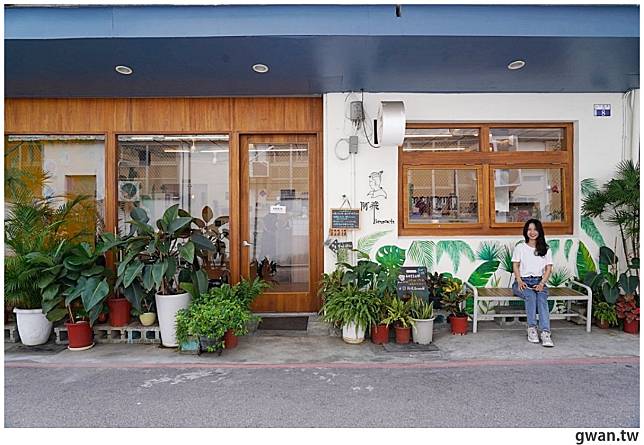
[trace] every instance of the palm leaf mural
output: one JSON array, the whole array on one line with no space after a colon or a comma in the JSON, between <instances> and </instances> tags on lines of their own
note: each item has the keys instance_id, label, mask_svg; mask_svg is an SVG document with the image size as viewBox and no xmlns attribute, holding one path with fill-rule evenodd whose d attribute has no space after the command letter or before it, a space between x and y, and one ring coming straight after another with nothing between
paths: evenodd
<instances>
[{"instance_id":1,"label":"palm leaf mural","mask_svg":"<svg viewBox=\"0 0 644 445\"><path fill-rule=\"evenodd\" d=\"M548 286L555 287L559 287L566 283L570 279L572 278L572 274L568 270L566 267L558 267L554 269L548 281Z\"/></svg>"},{"instance_id":2,"label":"palm leaf mural","mask_svg":"<svg viewBox=\"0 0 644 445\"><path fill-rule=\"evenodd\" d=\"M502 246L498 242L494 241L483 241L480 245L476 253L477 259L485 261L491 261L500 260L502 253Z\"/></svg>"},{"instance_id":3,"label":"palm leaf mural","mask_svg":"<svg viewBox=\"0 0 644 445\"><path fill-rule=\"evenodd\" d=\"M602 235L597 228L593 220L587 216L581 215L581 227L588 236L600 247L605 246L605 242Z\"/></svg>"},{"instance_id":4,"label":"palm leaf mural","mask_svg":"<svg viewBox=\"0 0 644 445\"><path fill-rule=\"evenodd\" d=\"M554 257L559 250L560 246L560 240L556 239L552 239L547 242L552 252L552 256Z\"/></svg>"},{"instance_id":5,"label":"palm leaf mural","mask_svg":"<svg viewBox=\"0 0 644 445\"><path fill-rule=\"evenodd\" d=\"M477 267L468 279L469 283L477 287L485 287L493 274L497 271L497 270L501 261L495 260L491 261L486 261Z\"/></svg>"},{"instance_id":6,"label":"palm leaf mural","mask_svg":"<svg viewBox=\"0 0 644 445\"><path fill-rule=\"evenodd\" d=\"M501 269L509 273L513 273L512 254L513 250L513 246L509 245L504 245L502 251L500 259L501 263Z\"/></svg>"},{"instance_id":7,"label":"palm leaf mural","mask_svg":"<svg viewBox=\"0 0 644 445\"><path fill-rule=\"evenodd\" d=\"M405 250L393 245L385 245L378 250L376 254L376 261L383 266L390 268L402 267L406 259L406 254Z\"/></svg>"},{"instance_id":8,"label":"palm leaf mural","mask_svg":"<svg viewBox=\"0 0 644 445\"><path fill-rule=\"evenodd\" d=\"M576 261L578 277L583 282L584 278L588 272L596 272L596 266L593 259L585 245L582 241L579 241L579 245L577 253L577 257Z\"/></svg>"},{"instance_id":9,"label":"palm leaf mural","mask_svg":"<svg viewBox=\"0 0 644 445\"><path fill-rule=\"evenodd\" d=\"M465 255L470 261L474 261L475 257L474 253L470 247L466 242L459 240L446 240L437 242L437 263L439 263L443 253L447 253L454 267L453 272L457 274L460 264L460 259L461 255Z\"/></svg>"},{"instance_id":10,"label":"palm leaf mural","mask_svg":"<svg viewBox=\"0 0 644 445\"><path fill-rule=\"evenodd\" d=\"M418 265L426 266L428 272L433 271L434 261L434 253L435 243L432 241L425 241L417 240L412 242L407 252L407 257Z\"/></svg>"},{"instance_id":11,"label":"palm leaf mural","mask_svg":"<svg viewBox=\"0 0 644 445\"><path fill-rule=\"evenodd\" d=\"M569 239L567 240L566 241L564 247L565 258L568 260L569 258L570 251L573 245L573 240Z\"/></svg>"},{"instance_id":12,"label":"palm leaf mural","mask_svg":"<svg viewBox=\"0 0 644 445\"><path fill-rule=\"evenodd\" d=\"M357 250L369 255L372 249L376 242L392 230L388 230L386 231L381 231L359 238L357 244Z\"/></svg>"}]
</instances>

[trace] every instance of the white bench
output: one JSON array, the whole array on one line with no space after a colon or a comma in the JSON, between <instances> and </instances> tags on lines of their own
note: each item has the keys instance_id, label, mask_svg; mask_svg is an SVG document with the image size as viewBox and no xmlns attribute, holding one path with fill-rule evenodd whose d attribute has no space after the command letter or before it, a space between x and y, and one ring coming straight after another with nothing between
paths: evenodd
<instances>
[{"instance_id":1,"label":"white bench","mask_svg":"<svg viewBox=\"0 0 644 445\"><path fill-rule=\"evenodd\" d=\"M572 280L567 282L566 287L548 288L549 295L547 300L567 301L567 309L566 313L560 314L552 314L550 319L567 319L570 317L580 317L586 321L586 331L591 332L592 291L590 287L576 281ZM512 288L494 288L476 287L467 282L463 283L472 291L474 297L473 320L473 333L477 333L477 327L479 316L479 310L478 303L481 301L522 301L524 300L512 294ZM571 305L572 301L587 301L587 311L585 316L577 312L572 312ZM500 314L484 314L488 317L526 317L525 312L509 313L504 312ZM584 289L586 293L571 289L573 285Z\"/></svg>"}]
</instances>

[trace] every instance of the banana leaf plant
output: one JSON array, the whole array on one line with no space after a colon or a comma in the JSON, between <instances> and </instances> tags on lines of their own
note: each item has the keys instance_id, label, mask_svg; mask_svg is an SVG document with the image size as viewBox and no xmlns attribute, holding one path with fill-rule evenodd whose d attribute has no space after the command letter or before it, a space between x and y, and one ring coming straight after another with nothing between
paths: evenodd
<instances>
[{"instance_id":1,"label":"banana leaf plant","mask_svg":"<svg viewBox=\"0 0 644 445\"><path fill-rule=\"evenodd\" d=\"M63 240L50 252L34 252L27 255L28 260L38 273L37 287L42 291L43 301L42 309L48 320L53 322L58 321L69 315L70 323L74 323L76 319L74 312L78 307L78 299L89 318L90 325L94 324L100 313L104 302L110 291L110 278L113 272L105 266L104 251L100 241L96 248L87 243L73 244L67 240Z\"/></svg>"},{"instance_id":2,"label":"banana leaf plant","mask_svg":"<svg viewBox=\"0 0 644 445\"><path fill-rule=\"evenodd\" d=\"M605 246L601 246L599 254L599 266L600 272L588 272L584 278L585 284L599 291L605 301L614 305L622 292L626 295L632 294L636 294L639 282L637 276L631 275L627 271L620 274L618 265L619 261L613 250Z\"/></svg>"},{"instance_id":3,"label":"banana leaf plant","mask_svg":"<svg viewBox=\"0 0 644 445\"><path fill-rule=\"evenodd\" d=\"M149 217L144 209L136 207L131 211L130 234L124 238L114 236L113 246L119 248L121 260L118 265L116 287L123 290L123 293L136 309L140 310L142 300L151 292L166 295L179 294L182 290L190 292L195 297L208 290L208 276L203 267L204 259L216 249L212 241L203 235L199 227L193 228L194 218L177 204L169 207L155 224L156 228L149 224Z\"/></svg>"}]
</instances>

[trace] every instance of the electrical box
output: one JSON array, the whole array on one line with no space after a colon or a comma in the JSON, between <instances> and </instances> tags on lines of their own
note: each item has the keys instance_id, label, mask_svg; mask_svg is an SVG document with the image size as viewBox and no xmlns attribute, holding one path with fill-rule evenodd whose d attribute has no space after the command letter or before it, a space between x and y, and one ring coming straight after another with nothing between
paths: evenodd
<instances>
[{"instance_id":1,"label":"electrical box","mask_svg":"<svg viewBox=\"0 0 644 445\"><path fill-rule=\"evenodd\" d=\"M358 136L350 136L349 139L349 153L352 154L357 154L358 152Z\"/></svg>"},{"instance_id":2,"label":"electrical box","mask_svg":"<svg viewBox=\"0 0 644 445\"><path fill-rule=\"evenodd\" d=\"M350 103L350 119L355 122L358 121L362 121L364 117L363 116L363 111L362 102L358 101L354 101Z\"/></svg>"}]
</instances>

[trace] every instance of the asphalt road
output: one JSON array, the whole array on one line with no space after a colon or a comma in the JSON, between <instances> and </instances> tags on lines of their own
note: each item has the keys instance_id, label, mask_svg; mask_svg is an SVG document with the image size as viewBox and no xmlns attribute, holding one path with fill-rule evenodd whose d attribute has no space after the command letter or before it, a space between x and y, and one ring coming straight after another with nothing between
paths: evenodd
<instances>
[{"instance_id":1,"label":"asphalt road","mask_svg":"<svg viewBox=\"0 0 644 445\"><path fill-rule=\"evenodd\" d=\"M139 369L56 368L25 368L5 367L5 427L385 427L545 427L596 428L639 427L639 366L628 364L581 365L471 366L460 368L419 369L389 368L380 369L293 367L272 369L232 368L192 368L162 367Z\"/></svg>"}]
</instances>

